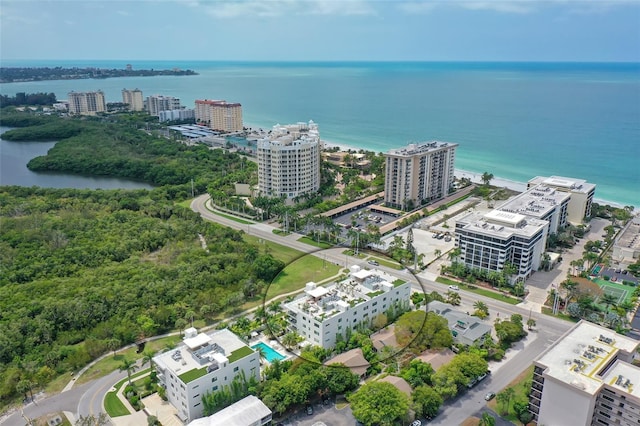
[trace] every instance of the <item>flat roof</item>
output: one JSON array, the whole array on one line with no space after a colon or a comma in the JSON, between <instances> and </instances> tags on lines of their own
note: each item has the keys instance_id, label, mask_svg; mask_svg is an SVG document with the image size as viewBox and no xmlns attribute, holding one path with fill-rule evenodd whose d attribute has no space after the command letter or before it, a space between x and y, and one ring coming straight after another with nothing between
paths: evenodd
<instances>
[{"instance_id":1,"label":"flat roof","mask_svg":"<svg viewBox=\"0 0 640 426\"><path fill-rule=\"evenodd\" d=\"M623 392L634 396L640 399L640 367L618 360L614 364L603 377L603 382L610 387L614 388L619 392Z\"/></svg>"},{"instance_id":2,"label":"flat roof","mask_svg":"<svg viewBox=\"0 0 640 426\"><path fill-rule=\"evenodd\" d=\"M524 215L517 213L509 212L501 210L494 210L489 212L484 215L485 218L492 221L503 223L512 227L516 227L516 225L526 219Z\"/></svg>"},{"instance_id":3,"label":"flat roof","mask_svg":"<svg viewBox=\"0 0 640 426\"><path fill-rule=\"evenodd\" d=\"M499 210L541 218L558 206L569 200L571 196L569 192L563 191L541 184L534 187L507 201L498 208Z\"/></svg>"},{"instance_id":4,"label":"flat roof","mask_svg":"<svg viewBox=\"0 0 640 426\"><path fill-rule=\"evenodd\" d=\"M479 234L506 239L515 234L528 237L535 235L540 229L548 226L548 221L524 216L517 214L495 210L486 214L475 212L470 213L458 219L456 222L462 224L462 229ZM508 220L487 220L487 215L500 218L503 217ZM518 224L517 228L509 222Z\"/></svg>"},{"instance_id":5,"label":"flat roof","mask_svg":"<svg viewBox=\"0 0 640 426\"><path fill-rule=\"evenodd\" d=\"M441 150L443 149L456 147L460 144L448 142L434 141L426 141L424 142L416 143L412 143L400 148L394 149L390 149L385 155L407 156L411 156L419 154Z\"/></svg>"},{"instance_id":6,"label":"flat roof","mask_svg":"<svg viewBox=\"0 0 640 426\"><path fill-rule=\"evenodd\" d=\"M217 426L221 425L228 426L244 426L254 424L260 424L261 419L272 415L272 411L256 396L250 395L208 417L196 419L188 424L188 426Z\"/></svg>"},{"instance_id":7,"label":"flat roof","mask_svg":"<svg viewBox=\"0 0 640 426\"><path fill-rule=\"evenodd\" d=\"M210 342L211 342L211 337L204 333L201 333L191 338L185 338L183 341L186 346L190 349L195 349L200 347Z\"/></svg>"},{"instance_id":8,"label":"flat roof","mask_svg":"<svg viewBox=\"0 0 640 426\"><path fill-rule=\"evenodd\" d=\"M316 288L309 290L305 290L305 291L308 295L312 297L317 298L321 297L328 293L328 289L324 287L316 287Z\"/></svg>"},{"instance_id":9,"label":"flat roof","mask_svg":"<svg viewBox=\"0 0 640 426\"><path fill-rule=\"evenodd\" d=\"M630 354L635 351L640 342L625 336L618 334L607 328L583 320L578 323L536 359L536 363L546 367L544 375L573 386L589 394L596 394L604 383L609 384L608 380L615 369L609 368L607 372L602 371L617 355L620 350ZM637 375L635 381L640 382L640 375ZM640 383L635 384L640 388Z\"/></svg>"}]
</instances>

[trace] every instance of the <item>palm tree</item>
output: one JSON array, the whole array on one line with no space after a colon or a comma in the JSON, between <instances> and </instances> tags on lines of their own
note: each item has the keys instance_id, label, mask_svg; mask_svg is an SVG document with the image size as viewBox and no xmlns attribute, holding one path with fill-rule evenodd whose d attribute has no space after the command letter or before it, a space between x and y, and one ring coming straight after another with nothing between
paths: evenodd
<instances>
[{"instance_id":1,"label":"palm tree","mask_svg":"<svg viewBox=\"0 0 640 426\"><path fill-rule=\"evenodd\" d=\"M150 366L150 367L152 371L154 366L153 359L153 358L156 352L150 349L143 351L142 366L143 366L147 364L147 362Z\"/></svg>"},{"instance_id":2,"label":"palm tree","mask_svg":"<svg viewBox=\"0 0 640 426\"><path fill-rule=\"evenodd\" d=\"M483 412L479 424L478 422L478 426L495 426L496 421L494 417L492 416L487 412Z\"/></svg>"},{"instance_id":3,"label":"palm tree","mask_svg":"<svg viewBox=\"0 0 640 426\"><path fill-rule=\"evenodd\" d=\"M264 347L263 346L259 346L255 348L255 351L259 353L260 362L262 365L267 358L266 355L266 351Z\"/></svg>"},{"instance_id":4,"label":"palm tree","mask_svg":"<svg viewBox=\"0 0 640 426\"><path fill-rule=\"evenodd\" d=\"M107 347L109 351L113 351L114 355L114 358L116 355L116 350L120 348L121 344L120 340L116 338L112 338L107 341Z\"/></svg>"},{"instance_id":5,"label":"palm tree","mask_svg":"<svg viewBox=\"0 0 640 426\"><path fill-rule=\"evenodd\" d=\"M489 312L488 306L484 302L480 301L476 301L473 306L474 307L476 311L484 312L486 314L490 313Z\"/></svg>"},{"instance_id":6,"label":"palm tree","mask_svg":"<svg viewBox=\"0 0 640 426\"><path fill-rule=\"evenodd\" d=\"M300 336L295 332L290 332L286 334L285 334L282 339L282 343L287 349L291 349L296 346L299 342L299 338Z\"/></svg>"},{"instance_id":7,"label":"palm tree","mask_svg":"<svg viewBox=\"0 0 640 426\"><path fill-rule=\"evenodd\" d=\"M181 337L184 329L184 328L188 323L185 319L181 318L178 318L175 322L175 327L179 329Z\"/></svg>"},{"instance_id":8,"label":"palm tree","mask_svg":"<svg viewBox=\"0 0 640 426\"><path fill-rule=\"evenodd\" d=\"M119 371L127 371L128 381L131 386L131 373L136 371L138 368L135 361L129 360L125 358L124 358L119 368Z\"/></svg>"},{"instance_id":9,"label":"palm tree","mask_svg":"<svg viewBox=\"0 0 640 426\"><path fill-rule=\"evenodd\" d=\"M446 302L455 306L460 305L461 301L461 297L459 293L455 291L448 291L446 294Z\"/></svg>"},{"instance_id":10,"label":"palm tree","mask_svg":"<svg viewBox=\"0 0 640 426\"><path fill-rule=\"evenodd\" d=\"M614 296L608 293L605 293L600 299L600 303L605 305L607 309L607 312L609 312L610 308L611 305L615 305L617 303L618 299Z\"/></svg>"},{"instance_id":11,"label":"palm tree","mask_svg":"<svg viewBox=\"0 0 640 426\"><path fill-rule=\"evenodd\" d=\"M494 175L490 173L486 172L485 172L481 175L481 179L483 183L485 186L489 186L490 182L494 177Z\"/></svg>"},{"instance_id":12,"label":"palm tree","mask_svg":"<svg viewBox=\"0 0 640 426\"><path fill-rule=\"evenodd\" d=\"M455 248L449 251L448 255L448 259L453 262L461 253L461 249L458 247Z\"/></svg>"},{"instance_id":13,"label":"palm tree","mask_svg":"<svg viewBox=\"0 0 640 426\"><path fill-rule=\"evenodd\" d=\"M437 258L439 258L442 253L443 252L439 249L435 249L434 252L434 256Z\"/></svg>"},{"instance_id":14,"label":"palm tree","mask_svg":"<svg viewBox=\"0 0 640 426\"><path fill-rule=\"evenodd\" d=\"M530 330L537 325L535 319L531 318L530 317L527 321L527 326L529 331Z\"/></svg>"}]
</instances>

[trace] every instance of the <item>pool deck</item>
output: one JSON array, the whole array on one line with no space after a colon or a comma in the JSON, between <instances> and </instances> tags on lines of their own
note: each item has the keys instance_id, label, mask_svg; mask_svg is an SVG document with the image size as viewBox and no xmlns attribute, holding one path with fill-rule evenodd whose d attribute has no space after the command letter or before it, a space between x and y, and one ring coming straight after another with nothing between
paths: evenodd
<instances>
[{"instance_id":1,"label":"pool deck","mask_svg":"<svg viewBox=\"0 0 640 426\"><path fill-rule=\"evenodd\" d=\"M268 346L279 354L284 357L283 361L288 359L292 356L290 352L283 347L277 340L269 340L264 336L262 335L253 339L249 342L249 346L252 347L261 343ZM270 363L267 359L266 361Z\"/></svg>"}]
</instances>

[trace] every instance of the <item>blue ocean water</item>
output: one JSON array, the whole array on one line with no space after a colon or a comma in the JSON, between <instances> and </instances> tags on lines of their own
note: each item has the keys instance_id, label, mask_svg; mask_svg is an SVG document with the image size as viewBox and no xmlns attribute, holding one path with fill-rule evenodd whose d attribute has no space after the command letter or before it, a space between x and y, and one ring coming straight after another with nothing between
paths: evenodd
<instances>
[{"instance_id":1,"label":"blue ocean water","mask_svg":"<svg viewBox=\"0 0 640 426\"><path fill-rule=\"evenodd\" d=\"M559 175L585 179L597 184L596 198L624 205L640 206L640 63L493 63L299 62L111 61L3 61L2 66L93 66L103 68L124 68L128 62L136 69L193 69L200 75L187 77L148 77L13 83L0 85L0 93L11 95L20 92L53 91L59 99L66 99L68 91L103 90L109 102L120 101L122 88L140 88L145 95L162 94L180 97L184 105L192 106L195 99L224 99L242 104L245 124L254 127L264 127L312 119L319 124L322 140L380 152L412 142L435 139L459 143L455 167L477 173L487 171L499 177L523 183L537 175Z\"/></svg>"}]
</instances>

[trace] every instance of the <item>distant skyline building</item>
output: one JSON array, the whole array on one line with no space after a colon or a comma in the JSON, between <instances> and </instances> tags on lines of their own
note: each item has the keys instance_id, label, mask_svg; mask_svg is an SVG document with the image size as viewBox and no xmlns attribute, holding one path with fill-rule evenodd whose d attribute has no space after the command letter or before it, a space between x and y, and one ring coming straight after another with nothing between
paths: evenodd
<instances>
[{"instance_id":1,"label":"distant skyline building","mask_svg":"<svg viewBox=\"0 0 640 426\"><path fill-rule=\"evenodd\" d=\"M88 115L95 115L100 112L106 112L106 103L103 91L83 92L73 92L68 93L69 111L70 114Z\"/></svg>"},{"instance_id":2,"label":"distant skyline building","mask_svg":"<svg viewBox=\"0 0 640 426\"><path fill-rule=\"evenodd\" d=\"M129 110L134 111L142 111L144 108L144 104L143 95L142 91L136 88L132 90L130 89L122 89L122 98L124 103L129 105Z\"/></svg>"},{"instance_id":3,"label":"distant skyline building","mask_svg":"<svg viewBox=\"0 0 640 426\"><path fill-rule=\"evenodd\" d=\"M591 217L591 209L595 192L596 184L588 183L586 180L567 177L556 176L546 177L537 176L528 181L527 186L528 189L537 185L542 184L560 191L566 192L571 194L571 198L569 203L567 212L568 216L568 221L575 225L582 224L586 218Z\"/></svg>"},{"instance_id":4,"label":"distant skyline building","mask_svg":"<svg viewBox=\"0 0 640 426\"><path fill-rule=\"evenodd\" d=\"M610 329L582 320L567 332L533 361L534 371L529 400L529 409L537 425L606 426L637 426L640 422L640 368L632 363L640 356L637 352L640 345L640 341L616 333Z\"/></svg>"},{"instance_id":5,"label":"distant skyline building","mask_svg":"<svg viewBox=\"0 0 640 426\"><path fill-rule=\"evenodd\" d=\"M225 132L235 132L243 130L242 108L240 103L229 103L223 100L205 100L195 100L195 118L197 123L207 126L214 130Z\"/></svg>"},{"instance_id":6,"label":"distant skyline building","mask_svg":"<svg viewBox=\"0 0 640 426\"><path fill-rule=\"evenodd\" d=\"M303 122L291 125L275 125L269 134L257 141L258 179L259 192L266 196L294 198L302 194L317 192L320 187L320 159L321 143L317 124L310 120L308 124Z\"/></svg>"},{"instance_id":7,"label":"distant skyline building","mask_svg":"<svg viewBox=\"0 0 640 426\"><path fill-rule=\"evenodd\" d=\"M160 111L158 115L160 122L180 120L179 121L191 120L195 120L195 113L194 109L178 109L174 110L170 110Z\"/></svg>"},{"instance_id":8,"label":"distant skyline building","mask_svg":"<svg viewBox=\"0 0 640 426\"><path fill-rule=\"evenodd\" d=\"M161 111L177 110L182 108L180 103L180 99L171 96L157 95L153 95L146 98L145 107L149 114L154 116L158 116Z\"/></svg>"},{"instance_id":9,"label":"distant skyline building","mask_svg":"<svg viewBox=\"0 0 640 426\"><path fill-rule=\"evenodd\" d=\"M414 144L410 144L402 148L389 150L385 155L385 205L392 207L405 210L411 210L445 197L453 186L455 167L455 151L458 144L446 142L431 141Z\"/></svg>"}]
</instances>

